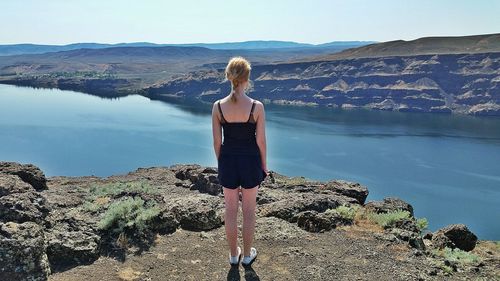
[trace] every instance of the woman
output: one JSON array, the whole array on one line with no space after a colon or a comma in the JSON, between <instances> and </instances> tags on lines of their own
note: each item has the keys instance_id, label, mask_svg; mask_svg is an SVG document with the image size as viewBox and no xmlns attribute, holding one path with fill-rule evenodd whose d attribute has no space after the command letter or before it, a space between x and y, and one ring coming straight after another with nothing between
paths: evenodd
<instances>
[{"instance_id":1,"label":"woman","mask_svg":"<svg viewBox=\"0 0 500 281\"><path fill-rule=\"evenodd\" d=\"M231 82L232 90L230 94L214 103L212 110L213 141L216 156L218 160L218 176L219 182L223 187L225 206L225 227L230 253L230 265L238 265L241 257L241 249L237 244L237 220L239 201L239 193L241 190L243 218L243 258L241 262L243 266L249 265L256 259L257 251L252 245L255 227L255 215L257 190L261 183L268 174L266 160L265 114L263 104L249 97L244 93L248 90L251 65L247 60L241 57L234 57L229 62L225 71L226 79ZM223 129L224 140L222 144L222 127Z\"/></svg>"}]
</instances>

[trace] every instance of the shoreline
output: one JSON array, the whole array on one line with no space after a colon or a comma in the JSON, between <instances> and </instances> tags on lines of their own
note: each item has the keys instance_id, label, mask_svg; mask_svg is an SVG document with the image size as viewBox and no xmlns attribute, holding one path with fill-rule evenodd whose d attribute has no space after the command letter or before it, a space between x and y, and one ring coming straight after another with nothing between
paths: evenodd
<instances>
[{"instance_id":1,"label":"shoreline","mask_svg":"<svg viewBox=\"0 0 500 281\"><path fill-rule=\"evenodd\" d=\"M202 100L200 97L193 97L179 96L175 94L161 94L151 95L146 90L150 88L131 90L112 91L106 90L97 90L89 91L80 87L59 87L55 81L46 81L38 83L34 82L36 80L2 80L0 77L0 84L18 87L23 87L35 89L52 89L66 91L70 91L99 97L105 99L112 99L124 97L132 95L139 95L147 98L151 100L157 100L177 104L179 103L193 105L193 103L210 105L214 102ZM376 108L367 106L355 106L348 104L340 106L333 104L319 104L315 102L305 102L298 100L271 100L267 98L262 98L261 102L265 104L270 104L279 106L294 107L301 107L350 110L360 110L403 113L422 114L433 114L455 116L468 116L484 118L498 118L500 115L484 114L473 114L462 111L445 111L447 112L431 111L395 110L391 109ZM248 94L252 99L252 93ZM219 99L224 96L218 96Z\"/></svg>"}]
</instances>

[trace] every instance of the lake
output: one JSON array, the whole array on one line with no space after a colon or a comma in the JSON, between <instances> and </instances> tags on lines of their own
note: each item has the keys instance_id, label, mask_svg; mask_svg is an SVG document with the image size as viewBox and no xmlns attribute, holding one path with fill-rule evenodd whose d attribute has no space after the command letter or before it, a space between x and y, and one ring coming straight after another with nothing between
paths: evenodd
<instances>
[{"instance_id":1,"label":"lake","mask_svg":"<svg viewBox=\"0 0 500 281\"><path fill-rule=\"evenodd\" d=\"M310 179L321 180L341 179L358 182L368 187L370 192L368 200L377 200L391 196L399 197L413 205L416 217L427 217L431 231L452 223L464 223L482 239L500 240L500 118L445 115L440 114L391 112L368 110L344 110L328 108L295 107L266 104L266 124L268 169L289 176L303 176ZM63 175L68 176L94 175L103 176L126 173L139 167L164 166L193 163L216 167L217 163L212 142L211 119L211 105L194 105L153 101L137 95L114 99L106 99L77 92L45 89L39 89L0 85L0 160L34 164L40 167L47 176Z\"/></svg>"}]
</instances>

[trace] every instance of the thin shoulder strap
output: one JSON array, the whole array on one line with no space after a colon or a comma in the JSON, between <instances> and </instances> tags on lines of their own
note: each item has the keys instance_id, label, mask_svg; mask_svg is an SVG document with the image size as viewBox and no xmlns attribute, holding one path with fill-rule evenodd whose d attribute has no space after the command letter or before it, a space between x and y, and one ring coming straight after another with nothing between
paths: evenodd
<instances>
[{"instance_id":1,"label":"thin shoulder strap","mask_svg":"<svg viewBox=\"0 0 500 281\"><path fill-rule=\"evenodd\" d=\"M247 123L248 122L250 122L251 118L253 115L253 113L255 105L255 100L253 100L251 109Z\"/></svg>"},{"instance_id":2,"label":"thin shoulder strap","mask_svg":"<svg viewBox=\"0 0 500 281\"><path fill-rule=\"evenodd\" d=\"M223 113L221 109L220 103L220 99L217 103L218 104L218 108L222 118L223 122L227 122L224 117Z\"/></svg>"}]
</instances>

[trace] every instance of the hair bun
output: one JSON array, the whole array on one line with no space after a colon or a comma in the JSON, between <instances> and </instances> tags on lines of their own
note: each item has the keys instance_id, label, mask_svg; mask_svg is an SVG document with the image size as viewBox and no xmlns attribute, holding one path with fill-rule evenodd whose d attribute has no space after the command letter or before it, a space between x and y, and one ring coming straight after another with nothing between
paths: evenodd
<instances>
[{"instance_id":1,"label":"hair bun","mask_svg":"<svg viewBox=\"0 0 500 281\"><path fill-rule=\"evenodd\" d=\"M225 70L225 76L230 82L231 80L232 92L239 86L241 82L248 81L250 76L251 64L244 57L238 56L230 59L228 64ZM234 100L235 99L234 95L231 95L231 99Z\"/></svg>"}]
</instances>

